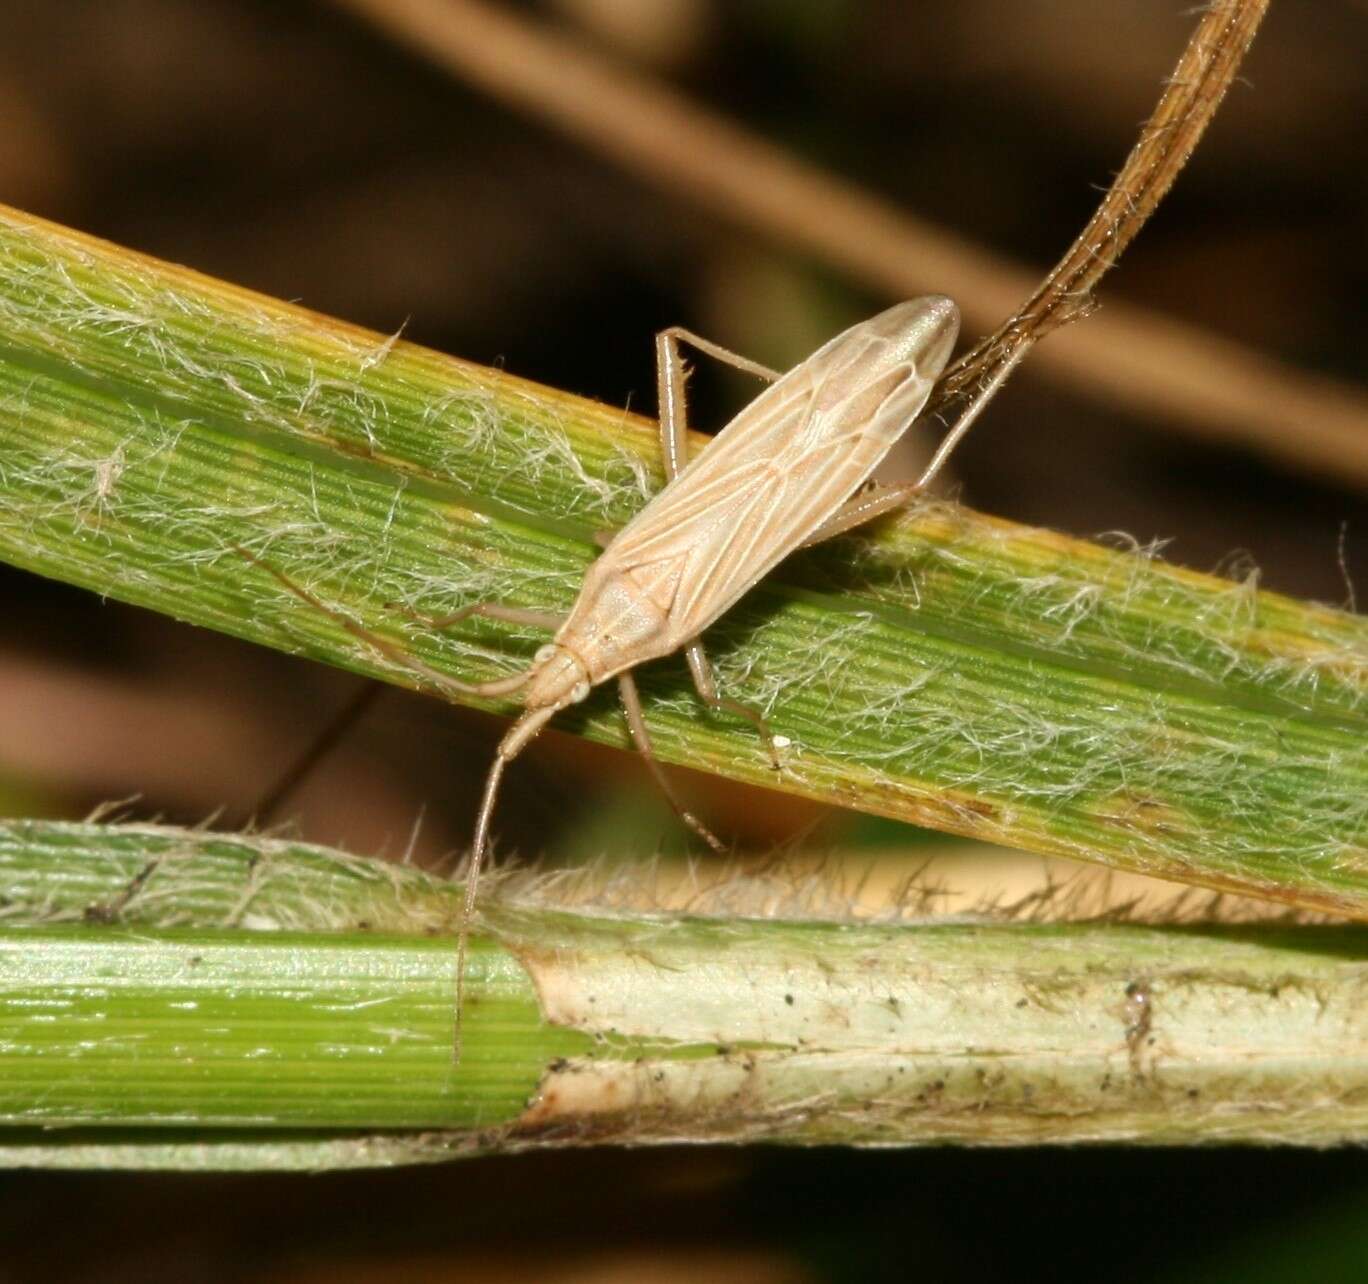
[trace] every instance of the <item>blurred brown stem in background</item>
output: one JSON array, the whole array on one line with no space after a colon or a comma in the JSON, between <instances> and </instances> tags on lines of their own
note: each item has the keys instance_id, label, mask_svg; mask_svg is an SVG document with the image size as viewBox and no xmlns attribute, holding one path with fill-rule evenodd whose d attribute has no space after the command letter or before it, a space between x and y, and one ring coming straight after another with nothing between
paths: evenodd
<instances>
[{"instance_id":1,"label":"blurred brown stem in background","mask_svg":"<svg viewBox=\"0 0 1368 1284\"><path fill-rule=\"evenodd\" d=\"M726 217L796 247L880 291L904 298L935 289L955 297L972 324L990 326L1006 313L1020 329L1020 315L1038 307L1035 274L790 155L659 83L482 0L334 0L412 46L430 60L612 157L631 171L689 197ZM1087 395L1165 420L1201 438L1244 444L1299 470L1368 488L1368 397L1338 381L1302 372L1235 342L1135 305L1109 301L1105 312L1037 356L1032 364ZM1125 171L1142 188L1115 184L1092 223L1042 289L1055 290L1100 247L1106 250L1104 270L1161 197L1228 86L1267 0L1228 0L1206 12ZM960 385L981 375L981 354L957 368ZM1138 219L1124 209L1129 198L1139 198ZM1114 220L1112 232L1096 240L1106 218Z\"/></svg>"}]
</instances>

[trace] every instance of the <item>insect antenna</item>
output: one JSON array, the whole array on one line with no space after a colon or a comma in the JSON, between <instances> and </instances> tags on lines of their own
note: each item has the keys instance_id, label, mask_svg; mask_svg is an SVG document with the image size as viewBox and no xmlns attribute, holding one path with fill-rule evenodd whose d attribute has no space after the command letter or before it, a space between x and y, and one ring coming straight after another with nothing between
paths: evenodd
<instances>
[{"instance_id":1,"label":"insect antenna","mask_svg":"<svg viewBox=\"0 0 1368 1284\"><path fill-rule=\"evenodd\" d=\"M487 778L468 866L458 938L455 989L454 1062L460 1060L465 967L469 933L477 895L480 872L488 846L490 826L504 768L554 715L554 706L526 711L503 738ZM352 620L253 552L239 545L230 546L248 562L270 574L286 590L395 663L428 680L439 692L499 696L513 693L530 681L531 670L481 684L462 684L423 663L400 647Z\"/></svg>"},{"instance_id":2,"label":"insect antenna","mask_svg":"<svg viewBox=\"0 0 1368 1284\"><path fill-rule=\"evenodd\" d=\"M453 1063L459 1064L462 1046L464 983L469 934L477 898L479 877L489 844L489 833L504 769L556 713L554 705L524 711L501 741L487 776L467 869L461 921L458 933L454 1004L455 1013Z\"/></svg>"},{"instance_id":3,"label":"insect antenna","mask_svg":"<svg viewBox=\"0 0 1368 1284\"><path fill-rule=\"evenodd\" d=\"M290 593L399 666L424 679L440 693L494 697L510 694L525 685L531 676L526 671L503 678L477 684L462 683L424 663L401 646L362 626L334 607L330 606L270 563L242 546L234 544L229 546L245 560L269 574Z\"/></svg>"}]
</instances>

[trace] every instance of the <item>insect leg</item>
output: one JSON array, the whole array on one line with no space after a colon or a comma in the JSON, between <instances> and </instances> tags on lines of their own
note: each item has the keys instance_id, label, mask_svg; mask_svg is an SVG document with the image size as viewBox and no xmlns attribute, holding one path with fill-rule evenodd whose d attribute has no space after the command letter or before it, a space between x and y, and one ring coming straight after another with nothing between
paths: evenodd
<instances>
[{"instance_id":1,"label":"insect leg","mask_svg":"<svg viewBox=\"0 0 1368 1284\"><path fill-rule=\"evenodd\" d=\"M686 646L685 655L698 695L712 710L729 712L750 722L765 742L773 768L777 771L782 769L773 733L763 715L751 707L720 695L712 668L701 641L695 640Z\"/></svg>"},{"instance_id":2,"label":"insect leg","mask_svg":"<svg viewBox=\"0 0 1368 1284\"><path fill-rule=\"evenodd\" d=\"M804 548L820 543L910 502L922 490L922 482L887 486L876 485L852 499L812 533L799 547Z\"/></svg>"},{"instance_id":3,"label":"insect leg","mask_svg":"<svg viewBox=\"0 0 1368 1284\"><path fill-rule=\"evenodd\" d=\"M435 669L413 656L401 647L358 624L246 548L234 544L233 549L247 561L267 572L292 594L335 622L338 626L373 648L395 663L426 679L435 689L444 694L458 694L494 697L510 694L526 685L532 675L529 670L500 679L474 684L462 683Z\"/></svg>"},{"instance_id":4,"label":"insect leg","mask_svg":"<svg viewBox=\"0 0 1368 1284\"><path fill-rule=\"evenodd\" d=\"M252 813L258 824L265 824L313 769L343 738L358 721L383 689L376 681L368 680L358 689L357 693L259 799ZM238 550L251 561L269 571L293 593L326 613L385 654L424 674L445 690L451 681L326 607L313 596L265 562L244 550ZM546 612L489 604L475 604L441 618L426 617L405 607L405 613L438 629L448 627L462 619L476 614L513 623L556 630L563 618Z\"/></svg>"},{"instance_id":5,"label":"insect leg","mask_svg":"<svg viewBox=\"0 0 1368 1284\"><path fill-rule=\"evenodd\" d=\"M780 373L724 348L682 327L675 326L659 332L656 337L658 410L662 439L662 451L667 481L673 481L687 462L687 435L688 427L685 394L686 369L679 352L679 342L685 342L720 361L770 382L780 378Z\"/></svg>"},{"instance_id":6,"label":"insect leg","mask_svg":"<svg viewBox=\"0 0 1368 1284\"><path fill-rule=\"evenodd\" d=\"M647 728L645 724L639 694L634 679L628 671L618 676L620 696L629 730L635 745L662 792L681 821L709 845L715 852L725 851L725 845L691 812L684 806L675 793L666 773L654 754Z\"/></svg>"},{"instance_id":7,"label":"insect leg","mask_svg":"<svg viewBox=\"0 0 1368 1284\"><path fill-rule=\"evenodd\" d=\"M918 487L924 487L934 479L957 445L1029 350L1030 344L1023 344L1017 348L1007 360L1002 363L990 379L976 391L970 403L938 447L930 462L917 483Z\"/></svg>"}]
</instances>

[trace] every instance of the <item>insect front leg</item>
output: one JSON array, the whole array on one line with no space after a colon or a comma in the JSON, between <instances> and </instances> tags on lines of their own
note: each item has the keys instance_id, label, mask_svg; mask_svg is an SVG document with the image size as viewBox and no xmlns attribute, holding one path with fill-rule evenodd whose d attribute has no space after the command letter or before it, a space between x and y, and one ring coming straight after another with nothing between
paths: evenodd
<instances>
[{"instance_id":1,"label":"insect front leg","mask_svg":"<svg viewBox=\"0 0 1368 1284\"><path fill-rule=\"evenodd\" d=\"M462 683L431 667L397 644L358 624L266 561L242 546L232 545L233 550L250 563L265 571L293 595L333 621L340 627L396 664L425 679L441 693L497 697L510 694L527 685L532 675L531 669L507 677L476 684ZM516 612L521 618L515 622L530 623L528 616L535 615L546 621L554 621L548 627L558 627L559 619L540 612L525 612L518 608L500 607L494 604L478 604L464 609L466 614L488 611Z\"/></svg>"},{"instance_id":2,"label":"insect front leg","mask_svg":"<svg viewBox=\"0 0 1368 1284\"><path fill-rule=\"evenodd\" d=\"M678 798L664 770L654 755L648 730L645 723L639 693L634 679L628 671L619 675L618 680L621 701L629 731L636 747L660 789L680 820L715 851L724 852L726 847Z\"/></svg>"},{"instance_id":3,"label":"insect front leg","mask_svg":"<svg viewBox=\"0 0 1368 1284\"><path fill-rule=\"evenodd\" d=\"M565 615L531 608L520 608L497 603L474 603L461 608L445 616L435 617L425 615L406 607L401 608L408 616L436 630L448 628L467 618L478 616L519 625L542 628L554 633L565 621ZM531 677L531 670L527 669L508 677L474 685L463 685L456 688L470 694L485 696L499 696L511 694L526 685ZM436 679L443 676L410 656L409 664L417 670Z\"/></svg>"}]
</instances>

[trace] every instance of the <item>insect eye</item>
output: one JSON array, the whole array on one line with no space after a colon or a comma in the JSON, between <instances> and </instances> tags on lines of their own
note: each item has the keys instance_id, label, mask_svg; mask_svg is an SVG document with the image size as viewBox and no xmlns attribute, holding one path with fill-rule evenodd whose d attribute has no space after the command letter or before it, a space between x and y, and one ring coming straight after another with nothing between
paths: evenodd
<instances>
[{"instance_id":1,"label":"insect eye","mask_svg":"<svg viewBox=\"0 0 1368 1284\"><path fill-rule=\"evenodd\" d=\"M590 691L590 686L588 682L581 680L575 684L571 692L571 702L578 703L586 699Z\"/></svg>"},{"instance_id":2,"label":"insect eye","mask_svg":"<svg viewBox=\"0 0 1368 1284\"><path fill-rule=\"evenodd\" d=\"M556 655L558 648L553 644L547 644L540 647L535 653L533 658L535 664L543 664L549 661Z\"/></svg>"}]
</instances>

